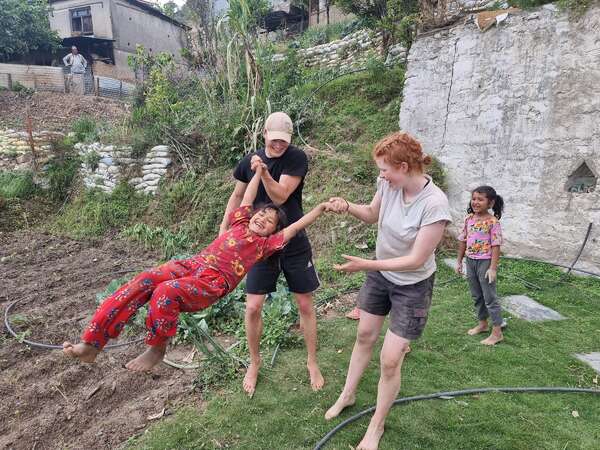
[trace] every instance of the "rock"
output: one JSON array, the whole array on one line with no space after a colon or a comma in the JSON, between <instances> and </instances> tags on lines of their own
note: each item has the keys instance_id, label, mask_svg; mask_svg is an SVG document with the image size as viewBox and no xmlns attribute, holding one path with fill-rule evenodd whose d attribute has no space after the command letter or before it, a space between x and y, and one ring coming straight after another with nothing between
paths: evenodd
<instances>
[{"instance_id":1,"label":"rock","mask_svg":"<svg viewBox=\"0 0 600 450\"><path fill-rule=\"evenodd\" d=\"M172 162L170 158L146 158L145 162L147 166L148 165L151 164L158 165L167 166L171 164Z\"/></svg>"},{"instance_id":2,"label":"rock","mask_svg":"<svg viewBox=\"0 0 600 450\"><path fill-rule=\"evenodd\" d=\"M169 146L165 145L158 145L151 148L150 152L164 152L169 153Z\"/></svg>"},{"instance_id":3,"label":"rock","mask_svg":"<svg viewBox=\"0 0 600 450\"><path fill-rule=\"evenodd\" d=\"M596 372L600 374L600 352L592 352L594 353L580 354L573 355L579 360L584 362L593 368Z\"/></svg>"},{"instance_id":4,"label":"rock","mask_svg":"<svg viewBox=\"0 0 600 450\"><path fill-rule=\"evenodd\" d=\"M146 164L142 166L142 171L151 171L156 169L160 170L161 169L166 169L166 166L162 164Z\"/></svg>"},{"instance_id":5,"label":"rock","mask_svg":"<svg viewBox=\"0 0 600 450\"><path fill-rule=\"evenodd\" d=\"M564 320L565 317L553 310L524 295L515 295L505 297L500 300L503 308L515 316L530 322L552 320Z\"/></svg>"},{"instance_id":6,"label":"rock","mask_svg":"<svg viewBox=\"0 0 600 450\"><path fill-rule=\"evenodd\" d=\"M25 155L21 155L16 158L16 162L19 164L23 164L28 163L32 161L32 155L30 154L23 154Z\"/></svg>"},{"instance_id":7,"label":"rock","mask_svg":"<svg viewBox=\"0 0 600 450\"><path fill-rule=\"evenodd\" d=\"M584 162L599 179L600 149L597 132L600 121L600 95L590 95L591 80L600 80L600 66L598 62L598 42L588 36L598 36L592 25L600 22L600 7L592 6L576 31L566 11L557 13L542 7L534 11L540 17L534 21L521 20L531 12L523 12L501 26L482 33L470 25L457 25L445 37L438 30L435 35L420 36L411 47L403 91L398 127L418 137L424 149L441 162L447 172L449 202L453 221L448 230L456 236L463 222L471 188L483 184L491 184L504 198L511 212L502 217L503 233L506 239L501 251L508 254L568 264L577 254L589 223L600 224L599 192L574 194L566 190L567 181ZM589 241L581 257L578 267L600 267L600 246ZM542 67L543 71L531 71L531 67ZM534 228L537 239L530 239Z\"/></svg>"},{"instance_id":8,"label":"rock","mask_svg":"<svg viewBox=\"0 0 600 450\"><path fill-rule=\"evenodd\" d=\"M160 176L164 175L167 171L169 169L164 168L158 169L160 168L153 168L155 169L144 170L142 171L143 175L146 175L151 173L156 174Z\"/></svg>"}]
</instances>

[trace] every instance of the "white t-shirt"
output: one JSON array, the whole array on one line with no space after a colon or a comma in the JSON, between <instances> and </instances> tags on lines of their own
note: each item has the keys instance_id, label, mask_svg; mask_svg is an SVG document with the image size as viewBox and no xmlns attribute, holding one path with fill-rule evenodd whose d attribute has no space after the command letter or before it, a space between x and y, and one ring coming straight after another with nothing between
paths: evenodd
<instances>
[{"instance_id":1,"label":"white t-shirt","mask_svg":"<svg viewBox=\"0 0 600 450\"><path fill-rule=\"evenodd\" d=\"M410 253L418 232L421 227L441 221L449 223L452 221L448 200L444 192L435 185L429 176L427 177L430 181L424 189L409 203L404 202L402 189L394 189L386 180L379 178L377 184L377 190L381 197L381 204L378 222L378 233L376 245L376 259L381 260L406 256ZM436 270L435 256L433 252L422 267L416 270L399 272L387 271L381 271L382 275L388 280L398 285L407 285L414 284L431 276Z\"/></svg>"}]
</instances>

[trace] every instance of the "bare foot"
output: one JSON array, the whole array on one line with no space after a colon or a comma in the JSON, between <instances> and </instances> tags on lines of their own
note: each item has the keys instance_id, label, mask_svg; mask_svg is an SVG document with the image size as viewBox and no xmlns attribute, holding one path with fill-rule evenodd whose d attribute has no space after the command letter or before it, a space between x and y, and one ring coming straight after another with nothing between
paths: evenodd
<instances>
[{"instance_id":1,"label":"bare foot","mask_svg":"<svg viewBox=\"0 0 600 450\"><path fill-rule=\"evenodd\" d=\"M316 363L312 364L307 364L307 368L309 373L311 384L313 391L317 391L321 390L325 382L325 381L321 373L318 365Z\"/></svg>"},{"instance_id":2,"label":"bare foot","mask_svg":"<svg viewBox=\"0 0 600 450\"><path fill-rule=\"evenodd\" d=\"M473 328L469 329L467 333L472 336L475 335L482 333L487 332L488 328L487 322L485 325L484 325L480 323L480 324Z\"/></svg>"},{"instance_id":3,"label":"bare foot","mask_svg":"<svg viewBox=\"0 0 600 450\"><path fill-rule=\"evenodd\" d=\"M63 342L63 352L64 354L73 358L77 358L81 361L87 363L93 363L95 360L100 350L89 344L83 342L77 344L73 344L69 342Z\"/></svg>"},{"instance_id":4,"label":"bare foot","mask_svg":"<svg viewBox=\"0 0 600 450\"><path fill-rule=\"evenodd\" d=\"M336 417L347 407L354 405L355 401L355 396L354 394L347 396L342 393L334 404L325 414L325 419L330 420Z\"/></svg>"},{"instance_id":5,"label":"bare foot","mask_svg":"<svg viewBox=\"0 0 600 450\"><path fill-rule=\"evenodd\" d=\"M149 346L146 351L126 364L126 368L132 371L141 372L150 370L162 361L164 357L166 350L166 345L161 345L157 346Z\"/></svg>"},{"instance_id":6,"label":"bare foot","mask_svg":"<svg viewBox=\"0 0 600 450\"><path fill-rule=\"evenodd\" d=\"M247 368L245 376L243 382L243 388L246 393L251 397L253 397L256 387L259 370L261 365L260 361L256 362L258 363L251 362L248 368Z\"/></svg>"},{"instance_id":7,"label":"bare foot","mask_svg":"<svg viewBox=\"0 0 600 450\"><path fill-rule=\"evenodd\" d=\"M498 334L492 333L489 337L481 341L481 344L492 346L502 341L503 339L503 334Z\"/></svg>"},{"instance_id":8,"label":"bare foot","mask_svg":"<svg viewBox=\"0 0 600 450\"><path fill-rule=\"evenodd\" d=\"M360 311L358 307L355 307L344 316L347 318L353 320L359 320L360 318Z\"/></svg>"},{"instance_id":9,"label":"bare foot","mask_svg":"<svg viewBox=\"0 0 600 450\"><path fill-rule=\"evenodd\" d=\"M370 424L363 438L356 448L356 450L378 450L379 442L384 432L384 428L375 426Z\"/></svg>"}]
</instances>

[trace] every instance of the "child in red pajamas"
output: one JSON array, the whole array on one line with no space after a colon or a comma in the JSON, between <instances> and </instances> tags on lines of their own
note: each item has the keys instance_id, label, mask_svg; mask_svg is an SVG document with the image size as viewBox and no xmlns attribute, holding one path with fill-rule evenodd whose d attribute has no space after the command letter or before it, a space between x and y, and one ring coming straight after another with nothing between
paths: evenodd
<instances>
[{"instance_id":1,"label":"child in red pajamas","mask_svg":"<svg viewBox=\"0 0 600 450\"><path fill-rule=\"evenodd\" d=\"M230 228L200 253L189 259L173 261L141 273L120 288L100 305L82 336L82 342L77 344L63 343L63 352L84 362L92 362L110 339L118 336L126 323L140 307L149 302L146 324L148 331L146 342L149 349L125 365L128 369L136 371L149 370L162 360L170 337L176 334L179 312L192 312L207 308L234 289L253 265L283 248L288 241L300 231L315 221L322 212L328 209L328 204L322 203L296 222L283 229L286 215L275 205L268 205L253 212L251 208L257 191L263 166L259 164L254 167L255 173L247 188L240 207L231 213Z\"/></svg>"}]
</instances>

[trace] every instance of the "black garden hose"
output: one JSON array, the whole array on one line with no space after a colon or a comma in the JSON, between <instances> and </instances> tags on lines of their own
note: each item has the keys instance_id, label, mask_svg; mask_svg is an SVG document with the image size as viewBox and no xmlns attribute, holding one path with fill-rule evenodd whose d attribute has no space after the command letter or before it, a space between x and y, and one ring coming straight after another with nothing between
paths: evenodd
<instances>
[{"instance_id":1,"label":"black garden hose","mask_svg":"<svg viewBox=\"0 0 600 450\"><path fill-rule=\"evenodd\" d=\"M20 338L17 333L13 329L9 320L9 314L11 310L18 302L18 300L9 304L6 308L4 316L4 323L7 331L17 340L22 343L35 348L51 350L58 349L63 349L63 345L50 344L42 343ZM105 349L111 349L118 348L137 343L144 341L143 337L131 341L120 343L108 345L103 348Z\"/></svg>"},{"instance_id":2,"label":"black garden hose","mask_svg":"<svg viewBox=\"0 0 600 450\"><path fill-rule=\"evenodd\" d=\"M459 396L493 392L514 393L527 393L531 392L546 393L587 393L599 395L600 389L579 388L559 387L493 387L489 388L478 388L436 393L432 394L400 398L394 401L393 406L406 403L424 400L439 399L452 399ZM343 421L326 434L315 446L314 450L321 450L329 440L339 431L346 426L367 415L375 411L375 407L371 407Z\"/></svg>"}]
</instances>

